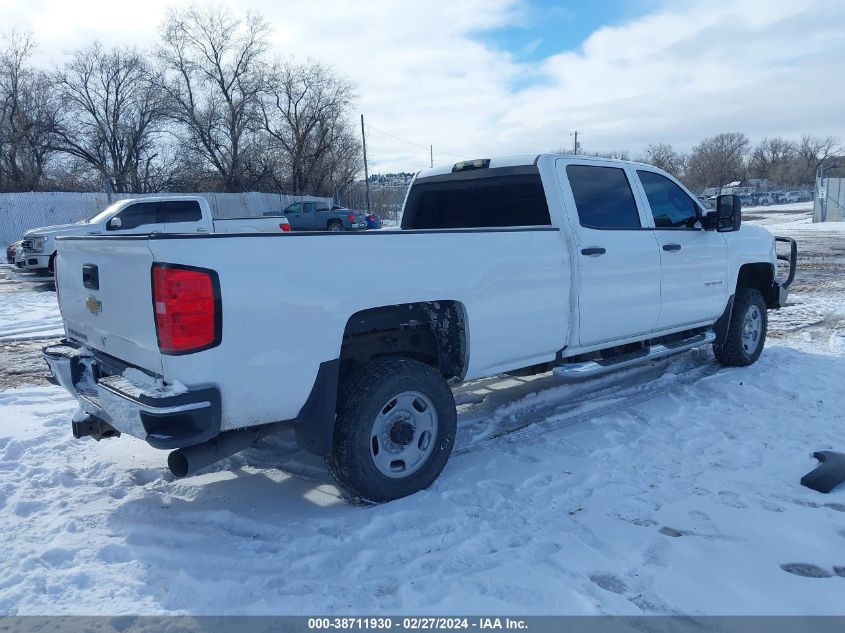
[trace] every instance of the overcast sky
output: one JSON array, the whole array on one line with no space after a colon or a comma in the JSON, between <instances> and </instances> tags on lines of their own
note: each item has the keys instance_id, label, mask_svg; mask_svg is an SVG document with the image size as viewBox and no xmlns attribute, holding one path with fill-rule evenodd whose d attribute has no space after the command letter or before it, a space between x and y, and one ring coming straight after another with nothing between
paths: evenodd
<instances>
[{"instance_id":1,"label":"overcast sky","mask_svg":"<svg viewBox=\"0 0 845 633\"><path fill-rule=\"evenodd\" d=\"M355 115L363 112L369 125L367 141L373 171L416 170L429 165L428 145L434 144L436 164L468 158L569 148L576 128L584 150L628 149L635 155L651 142L668 142L685 151L703 137L724 131L743 131L754 141L774 135L798 138L804 132L845 137L845 2L839 0L628 0L537 2L522 0L406 0L394 2L324 0L231 0L224 3L238 14L257 10L272 24L274 53L326 61L355 82L359 97ZM0 0L0 29L32 30L39 45L39 64L60 63L64 52L98 38L103 43L152 47L167 7L187 4L170 0Z\"/></svg>"}]
</instances>

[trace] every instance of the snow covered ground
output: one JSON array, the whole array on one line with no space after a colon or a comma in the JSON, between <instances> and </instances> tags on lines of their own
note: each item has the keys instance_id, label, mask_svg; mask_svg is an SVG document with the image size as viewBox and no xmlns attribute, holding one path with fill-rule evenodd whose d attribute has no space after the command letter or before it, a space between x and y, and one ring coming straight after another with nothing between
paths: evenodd
<instances>
[{"instance_id":1,"label":"snow covered ground","mask_svg":"<svg viewBox=\"0 0 845 633\"><path fill-rule=\"evenodd\" d=\"M279 435L192 478L177 481L165 470L165 454L129 437L99 442L72 439L68 421L75 405L62 390L44 384L35 351L42 342L22 341L0 344L0 497L0 614L112 613L271 614L298 613L845 614L845 488L823 495L799 486L799 478L814 467L813 450L845 450L845 234L840 227L808 228L801 218L779 213L754 221L798 238L803 258L789 307L771 315L771 338L760 362L747 369L724 369L705 350L580 385L567 385L549 375L527 378L499 377L469 383L455 390L461 416L457 450L442 476L430 490L383 506L365 507L349 504L332 484L320 460L299 452L291 435ZM55 325L54 294L39 284L0 284L0 333ZM9 368L30 373L10 380Z\"/></svg>"},{"instance_id":2,"label":"snow covered ground","mask_svg":"<svg viewBox=\"0 0 845 633\"><path fill-rule=\"evenodd\" d=\"M4 274L0 278L0 343L34 339L53 336L61 336L63 332L62 323L57 307L55 294L47 291L52 290L52 281L47 278L18 273L4 266Z\"/></svg>"}]
</instances>

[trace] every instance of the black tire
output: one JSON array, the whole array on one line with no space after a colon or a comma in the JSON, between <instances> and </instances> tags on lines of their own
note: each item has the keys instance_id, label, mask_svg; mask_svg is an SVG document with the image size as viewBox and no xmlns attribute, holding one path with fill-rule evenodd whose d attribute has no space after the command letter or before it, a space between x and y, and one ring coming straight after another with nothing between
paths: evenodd
<instances>
[{"instance_id":1,"label":"black tire","mask_svg":"<svg viewBox=\"0 0 845 633\"><path fill-rule=\"evenodd\" d=\"M738 288L736 292L727 335L725 342L721 344L714 344L713 348L717 360L722 364L728 366L747 366L755 363L761 354L765 344L767 328L767 309L766 304L760 292L753 288ZM755 314L755 309L761 321L761 327L758 336L752 345L742 339L747 316Z\"/></svg>"},{"instance_id":2,"label":"black tire","mask_svg":"<svg viewBox=\"0 0 845 633\"><path fill-rule=\"evenodd\" d=\"M342 223L338 221L330 221L327 226L327 230L331 232L340 232L343 230Z\"/></svg>"},{"instance_id":3,"label":"black tire","mask_svg":"<svg viewBox=\"0 0 845 633\"><path fill-rule=\"evenodd\" d=\"M370 361L346 380L340 391L331 454L325 459L330 471L341 486L356 498L372 502L383 502L404 497L424 489L431 485L443 470L453 448L457 425L457 414L451 390L442 376L430 366L412 359L401 357L382 357ZM396 478L385 475L377 467L371 452L373 444L372 430L377 417L382 413L387 403L400 394L409 391L421 393L430 400L437 415L437 431L431 452L416 470L410 474Z\"/></svg>"}]
</instances>

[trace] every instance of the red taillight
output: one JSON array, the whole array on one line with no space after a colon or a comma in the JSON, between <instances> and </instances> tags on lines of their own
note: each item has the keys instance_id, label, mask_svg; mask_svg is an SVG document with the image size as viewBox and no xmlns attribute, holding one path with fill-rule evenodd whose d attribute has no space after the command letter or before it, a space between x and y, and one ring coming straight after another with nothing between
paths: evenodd
<instances>
[{"instance_id":1,"label":"red taillight","mask_svg":"<svg viewBox=\"0 0 845 633\"><path fill-rule=\"evenodd\" d=\"M164 354L180 354L198 351L217 345L220 341L222 326L219 293L219 283L215 272L208 270L183 267L167 264L154 264L152 272L154 310L159 349Z\"/></svg>"},{"instance_id":2,"label":"red taillight","mask_svg":"<svg viewBox=\"0 0 845 633\"><path fill-rule=\"evenodd\" d=\"M287 232L291 231L291 225L288 223L281 223L280 222L279 227L283 232Z\"/></svg>"},{"instance_id":3,"label":"red taillight","mask_svg":"<svg viewBox=\"0 0 845 633\"><path fill-rule=\"evenodd\" d=\"M350 213L348 217L349 222L355 223L354 222L356 221L356 217L354 213Z\"/></svg>"}]
</instances>

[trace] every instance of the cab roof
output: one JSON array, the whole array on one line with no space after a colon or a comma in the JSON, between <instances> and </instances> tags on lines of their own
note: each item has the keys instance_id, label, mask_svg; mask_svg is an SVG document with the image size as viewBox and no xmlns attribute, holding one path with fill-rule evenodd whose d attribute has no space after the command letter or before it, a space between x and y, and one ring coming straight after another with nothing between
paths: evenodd
<instances>
[{"instance_id":1,"label":"cab roof","mask_svg":"<svg viewBox=\"0 0 845 633\"><path fill-rule=\"evenodd\" d=\"M535 165L543 157L577 158L579 160L625 164L646 165L637 161L605 158L592 156L547 152L538 154L523 154L466 160L422 170L417 174L417 178L422 178L445 175L459 171L484 168L494 168Z\"/></svg>"}]
</instances>

